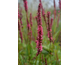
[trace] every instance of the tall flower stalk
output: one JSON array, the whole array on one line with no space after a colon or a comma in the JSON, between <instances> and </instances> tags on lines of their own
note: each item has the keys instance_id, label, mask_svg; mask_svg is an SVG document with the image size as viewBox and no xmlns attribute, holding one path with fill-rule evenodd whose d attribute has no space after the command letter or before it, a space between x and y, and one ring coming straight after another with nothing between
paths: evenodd
<instances>
[{"instance_id":1,"label":"tall flower stalk","mask_svg":"<svg viewBox=\"0 0 80 65\"><path fill-rule=\"evenodd\" d=\"M28 37L30 41L31 44L32 35L32 32L29 22L27 17L27 25L28 33Z\"/></svg>"},{"instance_id":2,"label":"tall flower stalk","mask_svg":"<svg viewBox=\"0 0 80 65\"><path fill-rule=\"evenodd\" d=\"M37 31L38 35L37 40L36 41L38 50L37 48L37 54L36 55L38 56L42 50L42 42L43 36L42 38L43 32L43 30L41 18L41 3L39 3L38 10L37 20L38 24L38 31L37 29L38 33Z\"/></svg>"},{"instance_id":3,"label":"tall flower stalk","mask_svg":"<svg viewBox=\"0 0 80 65\"><path fill-rule=\"evenodd\" d=\"M45 22L46 28L47 28L46 16L46 14L42 4L41 0L40 0L42 12L42 15Z\"/></svg>"},{"instance_id":4,"label":"tall flower stalk","mask_svg":"<svg viewBox=\"0 0 80 65\"><path fill-rule=\"evenodd\" d=\"M48 20L47 23L48 27L47 28L48 33L48 37L51 43L52 41L53 43L52 32L52 28L51 30L52 23L51 25L52 21L50 24L50 12L47 12L47 16Z\"/></svg>"},{"instance_id":5,"label":"tall flower stalk","mask_svg":"<svg viewBox=\"0 0 80 65\"><path fill-rule=\"evenodd\" d=\"M54 3L54 20L56 17L56 9L55 0L53 1Z\"/></svg>"},{"instance_id":6,"label":"tall flower stalk","mask_svg":"<svg viewBox=\"0 0 80 65\"><path fill-rule=\"evenodd\" d=\"M30 13L30 23L29 21L28 18L28 5L27 0L23 0L24 4L24 6L26 13L27 25L28 33L28 37L30 41L31 44L32 34L32 32L31 27L32 23L31 20L32 22L32 16L31 18L32 15ZM31 24L30 26L30 24L31 21Z\"/></svg>"},{"instance_id":7,"label":"tall flower stalk","mask_svg":"<svg viewBox=\"0 0 80 65\"><path fill-rule=\"evenodd\" d=\"M21 43L23 43L23 37L21 29L21 26L19 20L18 21L18 28L21 40Z\"/></svg>"},{"instance_id":8,"label":"tall flower stalk","mask_svg":"<svg viewBox=\"0 0 80 65\"><path fill-rule=\"evenodd\" d=\"M46 27L47 28L46 16L44 9L42 7L42 15L44 19Z\"/></svg>"},{"instance_id":9,"label":"tall flower stalk","mask_svg":"<svg viewBox=\"0 0 80 65\"><path fill-rule=\"evenodd\" d=\"M28 7L27 0L23 0L26 13L28 13Z\"/></svg>"},{"instance_id":10,"label":"tall flower stalk","mask_svg":"<svg viewBox=\"0 0 80 65\"><path fill-rule=\"evenodd\" d=\"M30 13L30 25L32 28L32 13Z\"/></svg>"},{"instance_id":11,"label":"tall flower stalk","mask_svg":"<svg viewBox=\"0 0 80 65\"><path fill-rule=\"evenodd\" d=\"M60 14L58 14L57 24L57 28L59 26L59 22Z\"/></svg>"},{"instance_id":12,"label":"tall flower stalk","mask_svg":"<svg viewBox=\"0 0 80 65\"><path fill-rule=\"evenodd\" d=\"M18 28L21 40L21 43L23 43L23 37L21 29L22 27L20 22L19 21L21 21L21 16L18 8L18 27Z\"/></svg>"},{"instance_id":13,"label":"tall flower stalk","mask_svg":"<svg viewBox=\"0 0 80 65\"><path fill-rule=\"evenodd\" d=\"M22 8L21 8L19 13L20 15L20 23L22 28L23 28L22 17Z\"/></svg>"},{"instance_id":14,"label":"tall flower stalk","mask_svg":"<svg viewBox=\"0 0 80 65\"><path fill-rule=\"evenodd\" d=\"M59 7L61 11L61 0L59 0Z\"/></svg>"}]
</instances>

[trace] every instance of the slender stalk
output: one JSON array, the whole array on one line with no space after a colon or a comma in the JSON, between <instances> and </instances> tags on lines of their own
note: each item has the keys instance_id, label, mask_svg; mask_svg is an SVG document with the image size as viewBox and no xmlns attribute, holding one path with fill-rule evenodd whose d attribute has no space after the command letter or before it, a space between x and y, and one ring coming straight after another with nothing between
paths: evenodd
<instances>
[{"instance_id":1,"label":"slender stalk","mask_svg":"<svg viewBox=\"0 0 80 65\"><path fill-rule=\"evenodd\" d=\"M38 65L36 64L37 62L37 56L36 59L35 65Z\"/></svg>"},{"instance_id":2,"label":"slender stalk","mask_svg":"<svg viewBox=\"0 0 80 65\"><path fill-rule=\"evenodd\" d=\"M41 54L40 52L39 61L39 65L41 65Z\"/></svg>"},{"instance_id":3,"label":"slender stalk","mask_svg":"<svg viewBox=\"0 0 80 65\"><path fill-rule=\"evenodd\" d=\"M50 61L51 59L51 50L50 52ZM51 49L51 41L50 43L50 51Z\"/></svg>"}]
</instances>

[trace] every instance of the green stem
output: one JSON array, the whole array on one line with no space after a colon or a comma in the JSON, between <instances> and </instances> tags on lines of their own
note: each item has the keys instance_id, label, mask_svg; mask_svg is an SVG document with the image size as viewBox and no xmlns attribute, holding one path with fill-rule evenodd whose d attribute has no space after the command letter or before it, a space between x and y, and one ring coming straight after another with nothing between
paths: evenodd
<instances>
[{"instance_id":1,"label":"green stem","mask_svg":"<svg viewBox=\"0 0 80 65\"><path fill-rule=\"evenodd\" d=\"M35 65L38 65L36 64L37 62L37 56L36 59Z\"/></svg>"},{"instance_id":2,"label":"green stem","mask_svg":"<svg viewBox=\"0 0 80 65\"><path fill-rule=\"evenodd\" d=\"M50 61L51 59L51 41L50 43ZM51 65L51 63L49 64Z\"/></svg>"},{"instance_id":3,"label":"green stem","mask_svg":"<svg viewBox=\"0 0 80 65\"><path fill-rule=\"evenodd\" d=\"M40 63L41 59L41 54L40 52L39 61L39 65L41 65L41 61Z\"/></svg>"}]
</instances>

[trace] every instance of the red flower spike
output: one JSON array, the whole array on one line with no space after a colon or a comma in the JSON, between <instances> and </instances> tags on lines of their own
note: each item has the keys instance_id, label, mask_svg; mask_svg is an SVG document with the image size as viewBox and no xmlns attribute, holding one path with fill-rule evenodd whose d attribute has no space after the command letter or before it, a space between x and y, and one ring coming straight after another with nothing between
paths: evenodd
<instances>
[{"instance_id":1,"label":"red flower spike","mask_svg":"<svg viewBox=\"0 0 80 65\"><path fill-rule=\"evenodd\" d=\"M48 25L47 29L48 33L48 37L51 43L52 41L53 43L52 32L50 20L50 12L47 12L47 16L48 20L47 25Z\"/></svg>"},{"instance_id":2,"label":"red flower spike","mask_svg":"<svg viewBox=\"0 0 80 65\"><path fill-rule=\"evenodd\" d=\"M38 31L37 29L38 33L37 31L38 35L37 40L36 41L38 50L37 48L37 54L36 55L38 56L42 50L42 42L43 36L42 38L43 34L43 30L41 18L41 3L39 3L38 10L37 19L38 27Z\"/></svg>"},{"instance_id":3,"label":"red flower spike","mask_svg":"<svg viewBox=\"0 0 80 65\"><path fill-rule=\"evenodd\" d=\"M28 7L27 0L23 0L26 13L28 12Z\"/></svg>"}]
</instances>

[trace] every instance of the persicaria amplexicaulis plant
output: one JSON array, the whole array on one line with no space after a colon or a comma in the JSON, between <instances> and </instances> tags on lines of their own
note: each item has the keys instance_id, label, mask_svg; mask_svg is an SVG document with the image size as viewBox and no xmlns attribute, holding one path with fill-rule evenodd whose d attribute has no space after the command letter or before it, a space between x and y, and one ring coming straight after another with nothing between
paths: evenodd
<instances>
[{"instance_id":1,"label":"persicaria amplexicaulis plant","mask_svg":"<svg viewBox=\"0 0 80 65\"><path fill-rule=\"evenodd\" d=\"M44 19L46 27L47 28L46 16L46 14L42 6L42 15Z\"/></svg>"},{"instance_id":2,"label":"persicaria amplexicaulis plant","mask_svg":"<svg viewBox=\"0 0 80 65\"><path fill-rule=\"evenodd\" d=\"M57 28L59 26L59 22L60 14L58 14L57 24Z\"/></svg>"},{"instance_id":3,"label":"persicaria amplexicaulis plant","mask_svg":"<svg viewBox=\"0 0 80 65\"><path fill-rule=\"evenodd\" d=\"M22 8L21 8L19 13L20 17L19 17L21 25L22 29L23 27L22 23L23 25L22 20Z\"/></svg>"},{"instance_id":4,"label":"persicaria amplexicaulis plant","mask_svg":"<svg viewBox=\"0 0 80 65\"><path fill-rule=\"evenodd\" d=\"M31 42L32 35L32 32L29 22L27 17L27 23L28 35L30 36L28 36Z\"/></svg>"},{"instance_id":5,"label":"persicaria amplexicaulis plant","mask_svg":"<svg viewBox=\"0 0 80 65\"><path fill-rule=\"evenodd\" d=\"M42 4L41 0L39 0L41 4L42 14L43 17L45 22L46 27L47 27L46 18L46 14Z\"/></svg>"},{"instance_id":6,"label":"persicaria amplexicaulis plant","mask_svg":"<svg viewBox=\"0 0 80 65\"><path fill-rule=\"evenodd\" d=\"M28 12L28 7L27 0L23 0L26 13Z\"/></svg>"},{"instance_id":7,"label":"persicaria amplexicaulis plant","mask_svg":"<svg viewBox=\"0 0 80 65\"><path fill-rule=\"evenodd\" d=\"M27 28L29 33L30 27L30 25L27 17Z\"/></svg>"},{"instance_id":8,"label":"persicaria amplexicaulis plant","mask_svg":"<svg viewBox=\"0 0 80 65\"><path fill-rule=\"evenodd\" d=\"M47 12L47 19L48 17L47 25L48 37L51 43L52 41L53 43L52 32L50 20L50 12Z\"/></svg>"},{"instance_id":9,"label":"persicaria amplexicaulis plant","mask_svg":"<svg viewBox=\"0 0 80 65\"><path fill-rule=\"evenodd\" d=\"M18 28L21 40L21 43L23 43L23 37L21 29L22 28L21 19L22 21L21 16L21 15L19 11L19 7L18 9ZM20 21L20 22L19 23L19 21Z\"/></svg>"},{"instance_id":10,"label":"persicaria amplexicaulis plant","mask_svg":"<svg viewBox=\"0 0 80 65\"><path fill-rule=\"evenodd\" d=\"M54 3L54 20L56 17L56 9L55 0L53 1Z\"/></svg>"},{"instance_id":11,"label":"persicaria amplexicaulis plant","mask_svg":"<svg viewBox=\"0 0 80 65\"><path fill-rule=\"evenodd\" d=\"M32 13L30 13L30 24L32 28Z\"/></svg>"},{"instance_id":12,"label":"persicaria amplexicaulis plant","mask_svg":"<svg viewBox=\"0 0 80 65\"><path fill-rule=\"evenodd\" d=\"M42 7L42 15L44 19L45 23L46 22L46 18L44 9Z\"/></svg>"},{"instance_id":13,"label":"persicaria amplexicaulis plant","mask_svg":"<svg viewBox=\"0 0 80 65\"><path fill-rule=\"evenodd\" d=\"M23 37L21 29L21 25L18 19L18 28L21 40L21 43L23 43Z\"/></svg>"},{"instance_id":14,"label":"persicaria amplexicaulis plant","mask_svg":"<svg viewBox=\"0 0 80 65\"><path fill-rule=\"evenodd\" d=\"M37 31L38 35L37 40L36 39L37 47L37 54L36 55L38 56L42 50L42 42L43 36L42 38L43 32L43 30L41 18L41 3L39 3L38 10L37 20L38 24L38 31L37 29L38 33Z\"/></svg>"},{"instance_id":15,"label":"persicaria amplexicaulis plant","mask_svg":"<svg viewBox=\"0 0 80 65\"><path fill-rule=\"evenodd\" d=\"M59 0L59 7L61 11L61 0Z\"/></svg>"},{"instance_id":16,"label":"persicaria amplexicaulis plant","mask_svg":"<svg viewBox=\"0 0 80 65\"><path fill-rule=\"evenodd\" d=\"M52 29L53 22L53 18L51 18L51 25L50 25Z\"/></svg>"},{"instance_id":17,"label":"persicaria amplexicaulis plant","mask_svg":"<svg viewBox=\"0 0 80 65\"><path fill-rule=\"evenodd\" d=\"M28 37L30 40L31 41L32 36L32 32L31 28L32 24L32 14L30 14L30 22L29 24L28 15L28 5L27 0L23 0L24 4L24 6L26 13L27 25L28 33Z\"/></svg>"}]
</instances>

